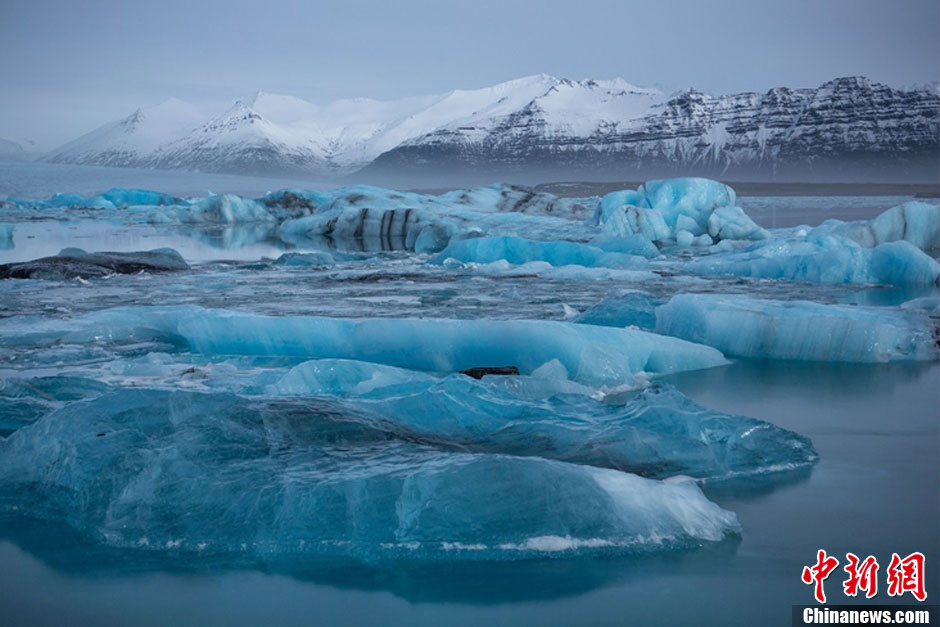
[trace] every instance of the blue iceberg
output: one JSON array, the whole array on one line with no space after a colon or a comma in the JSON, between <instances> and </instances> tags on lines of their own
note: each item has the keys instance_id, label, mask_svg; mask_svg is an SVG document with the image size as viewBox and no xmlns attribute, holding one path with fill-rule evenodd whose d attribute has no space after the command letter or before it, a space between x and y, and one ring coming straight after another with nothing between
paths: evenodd
<instances>
[{"instance_id":1,"label":"blue iceberg","mask_svg":"<svg viewBox=\"0 0 940 627\"><path fill-rule=\"evenodd\" d=\"M522 374L530 374L547 362L558 359L574 381L595 387L616 387L632 384L637 373L664 374L726 364L723 354L713 348L633 329L620 329L552 321L518 320L376 319L351 319L316 317L275 317L189 306L168 307L129 307L103 310L62 323L43 325L28 322L23 329L10 324L2 342L63 341L78 343L108 339L113 341L144 340L164 342L201 354L258 355L352 359L428 372L449 373L476 367L517 367Z\"/></svg>"},{"instance_id":2,"label":"blue iceberg","mask_svg":"<svg viewBox=\"0 0 940 627\"><path fill-rule=\"evenodd\" d=\"M510 264L518 265L541 261L553 266L577 265L587 267L604 267L640 270L646 268L648 264L644 257L620 252L608 252L591 245L562 241L546 242L529 240L517 237L485 237L453 241L435 257L431 259L431 263L441 263L448 259L454 259L464 262L483 264L504 260Z\"/></svg>"},{"instance_id":3,"label":"blue iceberg","mask_svg":"<svg viewBox=\"0 0 940 627\"><path fill-rule=\"evenodd\" d=\"M626 473L536 458L444 451L408 433L391 429L369 415L355 415L323 400L248 401L234 395L126 389L67 406L0 440L0 511L64 521L93 540L111 547L207 556L233 553L265 556L342 555L370 561L406 556L431 560L516 559L548 554L638 552L694 547L739 533L736 517L706 499L692 481L661 482Z\"/></svg>"},{"instance_id":4,"label":"blue iceberg","mask_svg":"<svg viewBox=\"0 0 940 627\"><path fill-rule=\"evenodd\" d=\"M940 249L940 205L917 201L912 201L891 208L871 220L845 222L837 220L828 220L810 231L815 235L834 235L847 238L865 247L872 248L884 243L899 241L906 241L923 250Z\"/></svg>"},{"instance_id":5,"label":"blue iceberg","mask_svg":"<svg viewBox=\"0 0 940 627\"><path fill-rule=\"evenodd\" d=\"M380 416L398 427L471 452L540 457L620 470L658 479L682 474L700 479L725 479L807 467L817 459L808 439L765 422L713 412L696 404L671 387L660 383L631 395L624 405L597 402L591 390L568 381L564 367L557 361L544 365L532 376L484 376L480 381L463 375L439 377L391 367L344 360L320 360L301 363L268 388L271 393L291 395L331 395L349 399L357 410Z\"/></svg>"},{"instance_id":6,"label":"blue iceberg","mask_svg":"<svg viewBox=\"0 0 940 627\"><path fill-rule=\"evenodd\" d=\"M938 326L923 313L895 308L879 308L823 304L801 301L775 301L711 294L680 294L656 309L656 331L662 333L714 346L726 354L743 357L836 362L881 362L938 359Z\"/></svg>"},{"instance_id":7,"label":"blue iceberg","mask_svg":"<svg viewBox=\"0 0 940 627\"><path fill-rule=\"evenodd\" d=\"M696 258L682 265L682 269L702 276L737 276L814 282L830 284L857 284L926 285L935 284L940 278L940 263L909 242L899 241L884 243L872 248L866 248L851 240L837 236L819 236L810 234L802 237L776 238L748 246L740 251L724 252Z\"/></svg>"},{"instance_id":8,"label":"blue iceberg","mask_svg":"<svg viewBox=\"0 0 940 627\"><path fill-rule=\"evenodd\" d=\"M572 319L573 322L603 326L618 327L636 327L647 330L653 330L656 325L655 311L657 306L663 304L663 300L643 291L637 290L622 290L609 294L601 301Z\"/></svg>"},{"instance_id":9,"label":"blue iceberg","mask_svg":"<svg viewBox=\"0 0 940 627\"><path fill-rule=\"evenodd\" d=\"M735 191L728 186L712 180L699 178L680 178L647 182L636 190L625 190L611 193L602 198L596 210L594 220L608 235L620 237L639 234L652 241L707 246L722 240L756 240L768 238L768 232L753 222L736 203Z\"/></svg>"}]
</instances>

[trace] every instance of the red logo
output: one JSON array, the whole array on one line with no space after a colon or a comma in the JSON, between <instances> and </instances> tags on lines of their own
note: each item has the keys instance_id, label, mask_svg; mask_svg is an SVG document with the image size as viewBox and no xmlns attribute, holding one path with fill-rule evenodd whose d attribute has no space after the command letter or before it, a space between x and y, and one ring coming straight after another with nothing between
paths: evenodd
<instances>
[{"instance_id":1,"label":"red logo","mask_svg":"<svg viewBox=\"0 0 940 627\"><path fill-rule=\"evenodd\" d=\"M887 592L889 596L902 596L909 591L918 601L924 602L927 597L924 578L925 570L925 556L919 552L915 552L902 559L897 553L893 553L889 566L886 570L887 580ZM856 555L850 552L846 554L847 563L843 569L849 577L842 583L845 596L856 597L860 592L864 592L866 598L874 598L878 592L877 574L879 569L878 560L873 556L869 556L862 560ZM809 585L814 585L814 597L820 603L827 603L823 582L836 570L839 563L837 558L827 555L825 550L819 549L817 553L817 560L814 565L804 566L800 580Z\"/></svg>"}]
</instances>

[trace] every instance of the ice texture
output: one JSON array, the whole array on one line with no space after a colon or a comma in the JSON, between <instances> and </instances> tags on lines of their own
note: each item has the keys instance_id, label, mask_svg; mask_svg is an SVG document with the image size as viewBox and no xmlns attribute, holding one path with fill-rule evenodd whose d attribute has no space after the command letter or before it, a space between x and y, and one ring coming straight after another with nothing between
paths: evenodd
<instances>
[{"instance_id":1,"label":"ice texture","mask_svg":"<svg viewBox=\"0 0 940 627\"><path fill-rule=\"evenodd\" d=\"M937 283L940 273L940 263L907 241L886 242L869 249L843 237L830 235L822 236L809 234L801 237L775 238L746 247L742 250L726 252L695 258L682 266L686 271L705 276L718 276L727 275L779 279L836 284L887 284L898 285L915 284L928 285Z\"/></svg>"},{"instance_id":2,"label":"ice texture","mask_svg":"<svg viewBox=\"0 0 940 627\"><path fill-rule=\"evenodd\" d=\"M630 385L637 373L663 374L726 364L722 354L713 348L632 329L619 329L550 321L523 320L353 319L318 317L274 317L191 306L114 308L83 316L46 331L33 324L23 332L10 328L17 342L49 336L73 342L105 337L118 341L144 337L186 346L190 351L207 354L260 355L353 359L430 372L456 372L475 367L517 367L522 374L529 374L545 363L557 358L575 381L596 387Z\"/></svg>"},{"instance_id":3,"label":"ice texture","mask_svg":"<svg viewBox=\"0 0 940 627\"><path fill-rule=\"evenodd\" d=\"M86 402L74 403L0 440L0 510L66 522L92 539L113 547L207 555L235 552L263 556L308 555L343 555L371 561L408 555L428 559L514 559L549 553L646 551L690 547L738 533L737 517L707 500L693 482L660 482L621 472L529 457L446 452L410 434L389 428L373 417L337 412L331 403L322 400L248 401L234 395L123 389Z\"/></svg>"},{"instance_id":4,"label":"ice texture","mask_svg":"<svg viewBox=\"0 0 940 627\"><path fill-rule=\"evenodd\" d=\"M437 377L392 367L345 360L315 360L297 366L269 388L272 393L294 395L332 395L352 399L355 408L382 416L397 426L442 442L458 443L462 451L541 457L621 470L656 478L684 475L705 479L739 477L807 466L817 458L808 439L762 421L710 411L699 406L668 385L657 384L636 393L623 405L599 402L590 395L591 390L569 382L564 366L558 361L548 362L531 376L486 376L478 380L459 374Z\"/></svg>"},{"instance_id":5,"label":"ice texture","mask_svg":"<svg viewBox=\"0 0 940 627\"><path fill-rule=\"evenodd\" d=\"M700 178L679 178L647 182L636 190L624 190L605 195L600 201L595 214L595 221L609 234L619 237L640 234L655 242L675 242L681 238L680 245L708 245L723 240L755 240L768 238L768 232L753 222L736 203L734 189L716 181Z\"/></svg>"},{"instance_id":6,"label":"ice texture","mask_svg":"<svg viewBox=\"0 0 940 627\"><path fill-rule=\"evenodd\" d=\"M503 237L485 237L453 241L431 261L435 263L441 263L448 259L455 259L459 261L484 264L504 260L511 264L519 265L531 262L545 262L553 266L579 265L585 267L603 267L642 270L648 266L645 257L618 252L607 252L597 247L580 243L559 241L551 242L534 241L516 237Z\"/></svg>"},{"instance_id":7,"label":"ice texture","mask_svg":"<svg viewBox=\"0 0 940 627\"><path fill-rule=\"evenodd\" d=\"M879 362L938 359L938 328L925 314L899 309L820 304L804 301L775 301L714 294L680 294L656 309L656 331L662 333L713 346L729 355L757 358L836 362Z\"/></svg>"},{"instance_id":8,"label":"ice texture","mask_svg":"<svg viewBox=\"0 0 940 627\"><path fill-rule=\"evenodd\" d=\"M165 248L136 252L103 252L89 253L77 248L66 248L57 255L20 263L0 264L0 278L37 279L59 280L79 277L84 278L101 277L113 274L131 274L139 272L174 272L190 269L188 265L176 250Z\"/></svg>"}]
</instances>

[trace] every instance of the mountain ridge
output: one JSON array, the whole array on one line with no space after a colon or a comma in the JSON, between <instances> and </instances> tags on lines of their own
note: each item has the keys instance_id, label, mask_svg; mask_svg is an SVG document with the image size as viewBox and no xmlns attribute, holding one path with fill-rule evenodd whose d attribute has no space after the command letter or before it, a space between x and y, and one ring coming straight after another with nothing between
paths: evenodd
<instances>
[{"instance_id":1,"label":"mountain ridge","mask_svg":"<svg viewBox=\"0 0 940 627\"><path fill-rule=\"evenodd\" d=\"M236 173L305 175L371 181L452 178L486 180L511 176L520 179L647 177L677 173L752 177L865 180L878 173L897 178L935 178L940 160L940 90L933 84L911 89L895 89L860 76L836 78L815 88L775 87L763 93L753 92L716 96L690 88L668 95L656 89L637 87L621 79L577 81L540 74L481 88L389 101L355 98L317 105L293 96L260 92L211 117L194 106L172 99L96 129L49 153L44 159L54 162Z\"/></svg>"}]
</instances>

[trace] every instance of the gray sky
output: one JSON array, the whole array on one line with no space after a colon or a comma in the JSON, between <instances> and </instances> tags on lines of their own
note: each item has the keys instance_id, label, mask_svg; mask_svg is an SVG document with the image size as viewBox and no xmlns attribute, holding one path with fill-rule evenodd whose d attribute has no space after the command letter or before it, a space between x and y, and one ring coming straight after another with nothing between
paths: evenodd
<instances>
[{"instance_id":1,"label":"gray sky","mask_svg":"<svg viewBox=\"0 0 940 627\"><path fill-rule=\"evenodd\" d=\"M89 0L0 0L0 137L35 140L48 149L97 126L173 96L192 101L227 101L261 90L292 94L316 102L354 96L390 98L481 86L540 72L571 78L623 78L635 84L671 90L689 86L716 93L767 89L776 85L815 86L835 76L860 74L896 86L937 80L940 69L940 3L936 0L463 0L354 0L328 1L162 0L158 2Z\"/></svg>"}]
</instances>

